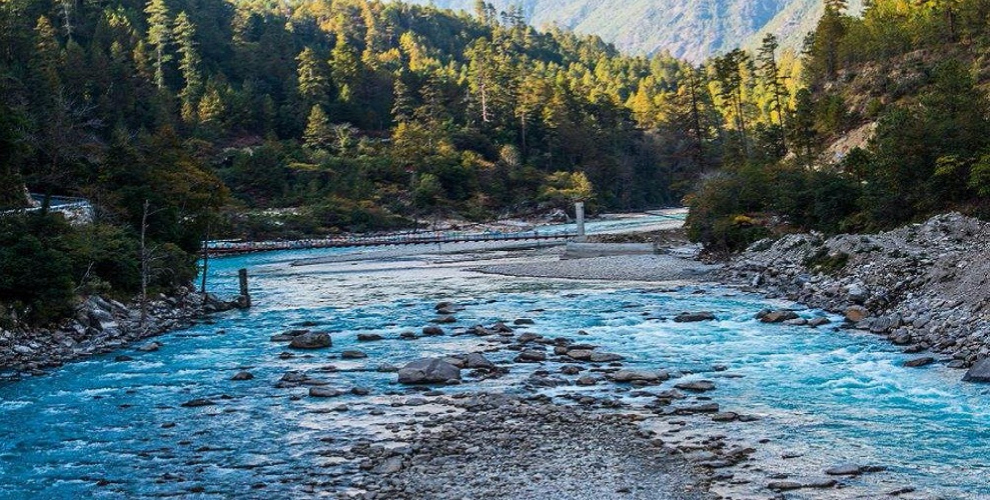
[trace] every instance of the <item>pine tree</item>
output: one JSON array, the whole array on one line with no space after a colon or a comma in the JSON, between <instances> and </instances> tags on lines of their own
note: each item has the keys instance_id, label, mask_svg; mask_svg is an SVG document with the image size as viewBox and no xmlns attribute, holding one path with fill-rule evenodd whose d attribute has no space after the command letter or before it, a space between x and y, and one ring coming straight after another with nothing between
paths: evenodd
<instances>
[{"instance_id":1,"label":"pine tree","mask_svg":"<svg viewBox=\"0 0 990 500\"><path fill-rule=\"evenodd\" d=\"M772 34L767 34L763 40L758 53L759 68L765 85L770 92L771 113L776 113L780 131L778 148L786 154L786 131L785 116L786 112L784 104L789 97L786 87L782 84L782 80L776 58L776 50L780 47L777 38Z\"/></svg>"},{"instance_id":2,"label":"pine tree","mask_svg":"<svg viewBox=\"0 0 990 500\"><path fill-rule=\"evenodd\" d=\"M328 100L330 88L326 65L311 47L306 47L296 58L297 62L298 92L308 104L323 104Z\"/></svg>"},{"instance_id":3,"label":"pine tree","mask_svg":"<svg viewBox=\"0 0 990 500\"><path fill-rule=\"evenodd\" d=\"M335 136L328 117L321 105L317 104L311 108L303 138L305 146L315 149L324 149L328 148L333 144Z\"/></svg>"},{"instance_id":4,"label":"pine tree","mask_svg":"<svg viewBox=\"0 0 990 500\"><path fill-rule=\"evenodd\" d=\"M59 72L61 47L57 38L55 29L47 17L42 16L38 19L35 29L35 55L30 59L35 76L46 88L37 90L42 94L50 94L56 92L61 86L61 78Z\"/></svg>"},{"instance_id":5,"label":"pine tree","mask_svg":"<svg viewBox=\"0 0 990 500\"><path fill-rule=\"evenodd\" d=\"M202 90L202 76L200 70L201 59L196 48L195 34L196 29L184 11L177 16L174 29L174 34L181 60L179 66L185 85L179 95L182 102L182 117L187 122L192 122L195 117L195 112L197 102Z\"/></svg>"},{"instance_id":6,"label":"pine tree","mask_svg":"<svg viewBox=\"0 0 990 500\"><path fill-rule=\"evenodd\" d=\"M171 41L172 33L169 9L164 0L149 0L144 11L148 16L148 30L147 34L148 44L154 52L154 83L160 89L165 89L165 66L172 58L168 51L168 46Z\"/></svg>"},{"instance_id":7,"label":"pine tree","mask_svg":"<svg viewBox=\"0 0 990 500\"><path fill-rule=\"evenodd\" d=\"M359 56L353 46L344 38L339 38L331 53L331 76L338 86L338 99L343 102L351 102L355 90L359 88L361 84L361 65Z\"/></svg>"}]
</instances>

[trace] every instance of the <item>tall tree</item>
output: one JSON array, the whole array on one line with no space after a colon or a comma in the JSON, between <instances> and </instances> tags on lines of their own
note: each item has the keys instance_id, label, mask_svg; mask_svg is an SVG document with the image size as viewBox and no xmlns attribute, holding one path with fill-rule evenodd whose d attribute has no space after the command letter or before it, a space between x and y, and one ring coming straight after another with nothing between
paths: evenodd
<instances>
[{"instance_id":1,"label":"tall tree","mask_svg":"<svg viewBox=\"0 0 990 500\"><path fill-rule=\"evenodd\" d=\"M168 50L172 35L172 24L169 9L164 0L149 0L145 9L148 24L147 39L148 44L154 52L154 82L158 89L164 89L166 85L166 64L173 58Z\"/></svg>"},{"instance_id":2,"label":"tall tree","mask_svg":"<svg viewBox=\"0 0 990 500\"><path fill-rule=\"evenodd\" d=\"M297 64L298 91L305 101L311 105L326 103L329 99L330 83L328 72L328 67L325 61L317 55L316 51L309 47L305 47L296 58Z\"/></svg>"},{"instance_id":3,"label":"tall tree","mask_svg":"<svg viewBox=\"0 0 990 500\"><path fill-rule=\"evenodd\" d=\"M202 91L203 80L200 68L201 59L197 50L196 29L184 10L176 18L174 30L174 34L180 57L179 67L185 84L179 95L182 103L181 115L186 122L191 122L195 120L197 103Z\"/></svg>"}]
</instances>

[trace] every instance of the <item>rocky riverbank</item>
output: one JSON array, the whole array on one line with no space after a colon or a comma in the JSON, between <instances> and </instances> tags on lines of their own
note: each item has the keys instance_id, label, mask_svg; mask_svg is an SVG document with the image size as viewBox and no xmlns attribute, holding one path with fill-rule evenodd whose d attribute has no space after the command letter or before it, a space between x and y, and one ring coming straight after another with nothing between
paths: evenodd
<instances>
[{"instance_id":1,"label":"rocky riverbank","mask_svg":"<svg viewBox=\"0 0 990 500\"><path fill-rule=\"evenodd\" d=\"M935 217L925 222L874 235L842 235L826 238L819 234L788 235L776 241L765 240L756 243L717 273L719 279L743 285L750 290L795 301L844 315L850 327L884 336L910 353L919 353L919 358L910 361L915 367L939 361L959 370L973 367L968 377L976 381L990 381L990 361L983 361L990 357L990 244L990 224L955 213ZM923 356L929 351L935 356Z\"/></svg>"},{"instance_id":2,"label":"rocky riverbank","mask_svg":"<svg viewBox=\"0 0 990 500\"><path fill-rule=\"evenodd\" d=\"M114 351L137 341L159 335L165 332L186 327L207 315L235 308L237 303L221 301L214 296L184 291L172 297L163 296L149 302L147 323L142 327L140 304L126 305L117 301L96 296L89 297L78 306L75 316L54 328L17 328L10 330L0 329L0 379L15 379L25 376L40 375L67 362L84 357ZM154 342L138 348L145 350L155 350L158 346Z\"/></svg>"}]
</instances>

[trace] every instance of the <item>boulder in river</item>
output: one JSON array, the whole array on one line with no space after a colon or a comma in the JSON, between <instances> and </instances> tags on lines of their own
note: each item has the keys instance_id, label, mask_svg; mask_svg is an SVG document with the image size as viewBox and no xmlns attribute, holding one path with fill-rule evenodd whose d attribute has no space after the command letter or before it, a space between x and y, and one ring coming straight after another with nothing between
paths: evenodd
<instances>
[{"instance_id":1,"label":"boulder in river","mask_svg":"<svg viewBox=\"0 0 990 500\"><path fill-rule=\"evenodd\" d=\"M967 373L964 377L962 381L969 382L990 383L990 357L976 363Z\"/></svg>"},{"instance_id":2,"label":"boulder in river","mask_svg":"<svg viewBox=\"0 0 990 500\"><path fill-rule=\"evenodd\" d=\"M715 390L715 385L713 382L705 380L701 380L699 381L684 382L675 385L675 388L682 390L693 392L705 392Z\"/></svg>"},{"instance_id":3,"label":"boulder in river","mask_svg":"<svg viewBox=\"0 0 990 500\"><path fill-rule=\"evenodd\" d=\"M455 366L440 359L423 358L409 363L398 371L398 379L399 383L409 385L432 384L438 384L461 380L460 369Z\"/></svg>"},{"instance_id":4,"label":"boulder in river","mask_svg":"<svg viewBox=\"0 0 990 500\"><path fill-rule=\"evenodd\" d=\"M341 359L362 359L369 358L367 354L361 351L353 350L349 350L341 352Z\"/></svg>"},{"instance_id":5,"label":"boulder in river","mask_svg":"<svg viewBox=\"0 0 990 500\"><path fill-rule=\"evenodd\" d=\"M423 328L422 333L426 336L441 336L445 333L443 329L439 327L435 326L430 326Z\"/></svg>"},{"instance_id":6,"label":"boulder in river","mask_svg":"<svg viewBox=\"0 0 990 500\"><path fill-rule=\"evenodd\" d=\"M358 334L356 339L360 342L371 342L384 340L384 336L377 334Z\"/></svg>"},{"instance_id":7,"label":"boulder in river","mask_svg":"<svg viewBox=\"0 0 990 500\"><path fill-rule=\"evenodd\" d=\"M692 322L712 321L716 319L715 315L711 312L705 311L699 312L685 312L681 313L674 318L674 321L679 323Z\"/></svg>"},{"instance_id":8,"label":"boulder in river","mask_svg":"<svg viewBox=\"0 0 990 500\"><path fill-rule=\"evenodd\" d=\"M522 351L515 359L516 362L525 363L534 363L546 361L547 357L545 352L537 350L528 349Z\"/></svg>"},{"instance_id":9,"label":"boulder in river","mask_svg":"<svg viewBox=\"0 0 990 500\"><path fill-rule=\"evenodd\" d=\"M606 363L620 361L626 359L622 356L617 354L612 353L598 352L593 352L590 357L590 361L594 363Z\"/></svg>"},{"instance_id":10,"label":"boulder in river","mask_svg":"<svg viewBox=\"0 0 990 500\"><path fill-rule=\"evenodd\" d=\"M931 357L921 357L906 361L904 364L905 367L921 367L926 366L935 362L935 359Z\"/></svg>"},{"instance_id":11,"label":"boulder in river","mask_svg":"<svg viewBox=\"0 0 990 500\"><path fill-rule=\"evenodd\" d=\"M231 379L233 381L245 381L253 379L254 375L249 372L245 371L241 371L233 376Z\"/></svg>"},{"instance_id":12,"label":"boulder in river","mask_svg":"<svg viewBox=\"0 0 990 500\"><path fill-rule=\"evenodd\" d=\"M292 338L289 348L309 350L327 348L332 346L332 341L329 334L321 332L309 332Z\"/></svg>"},{"instance_id":13,"label":"boulder in river","mask_svg":"<svg viewBox=\"0 0 990 500\"><path fill-rule=\"evenodd\" d=\"M798 319L799 317L795 312L788 310L763 310L756 317L763 323L781 323Z\"/></svg>"},{"instance_id":14,"label":"boulder in river","mask_svg":"<svg viewBox=\"0 0 990 500\"><path fill-rule=\"evenodd\" d=\"M309 396L316 398L332 398L337 397L345 393L344 392L336 389L324 387L310 387L309 390Z\"/></svg>"},{"instance_id":15,"label":"boulder in river","mask_svg":"<svg viewBox=\"0 0 990 500\"><path fill-rule=\"evenodd\" d=\"M846 309L845 313L845 317L848 321L853 323L857 323L863 320L869 316L869 311L865 308L861 306L853 306Z\"/></svg>"},{"instance_id":16,"label":"boulder in river","mask_svg":"<svg viewBox=\"0 0 990 500\"><path fill-rule=\"evenodd\" d=\"M211 406L216 404L211 400L203 398L197 398L199 399L194 399L181 404L182 407L191 408Z\"/></svg>"},{"instance_id":17,"label":"boulder in river","mask_svg":"<svg viewBox=\"0 0 990 500\"><path fill-rule=\"evenodd\" d=\"M656 372L652 371L643 371L621 370L610 375L609 378L616 382L624 383L635 382L658 383L669 379L669 373L661 371Z\"/></svg>"}]
</instances>

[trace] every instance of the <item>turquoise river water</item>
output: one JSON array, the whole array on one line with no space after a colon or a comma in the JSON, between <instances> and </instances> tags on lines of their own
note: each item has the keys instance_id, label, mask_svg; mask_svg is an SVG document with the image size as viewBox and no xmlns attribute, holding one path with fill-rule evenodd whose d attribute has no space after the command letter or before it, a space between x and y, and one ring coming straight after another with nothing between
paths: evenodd
<instances>
[{"instance_id":1,"label":"turquoise river water","mask_svg":"<svg viewBox=\"0 0 990 500\"><path fill-rule=\"evenodd\" d=\"M364 385L377 394L400 390L393 375L373 370L380 363L400 364L423 355L463 353L480 342L474 337L444 337L405 342L395 340L359 345L369 359L343 362L334 356L342 350L357 348L356 333L379 333L388 337L424 326L438 300L453 300L467 308L457 316L463 326L524 317L535 319L533 330L548 336L574 336L579 329L591 334L580 339L629 356L628 366L698 372L686 378L718 377L708 367L726 364L733 377L715 378L719 388L712 396L726 408L763 417L758 423L730 424L724 431L771 441L759 451L764 465L797 475L820 475L823 469L842 463L886 465L888 471L850 481L870 492L914 486L916 498L990 498L990 395L986 386L960 384L961 373L937 365L919 370L900 367L906 356L874 337L854 332L763 325L752 319L757 310L782 304L719 287L590 282L496 277L467 272L456 264L403 258L291 267L290 260L335 254L341 250L276 253L214 260L210 278L220 295L233 295L238 267L251 268L255 308L161 337L162 350L150 353L128 352L135 360L114 363L112 354L71 364L49 375L0 385L0 498L130 498L176 496L206 498L299 497L298 481L334 471L319 452L322 437L358 434L367 411L356 395L330 401L290 397L300 392L272 387L287 370L315 370L332 362L339 370L324 376L336 386ZM319 329L333 332L335 347L314 357L279 358L284 346L270 342L267 337L306 320L316 322ZM708 309L719 316L715 323L676 324L651 318ZM467 384L451 390L511 388L515 369L506 379ZM181 403L200 396L215 399L219 405L203 409L180 408ZM248 382L230 382L231 375L246 368L257 377ZM507 362L514 353L507 351L489 355L495 362ZM345 414L328 411L343 402L353 405ZM778 457L786 451L803 457L787 462Z\"/></svg>"}]
</instances>

